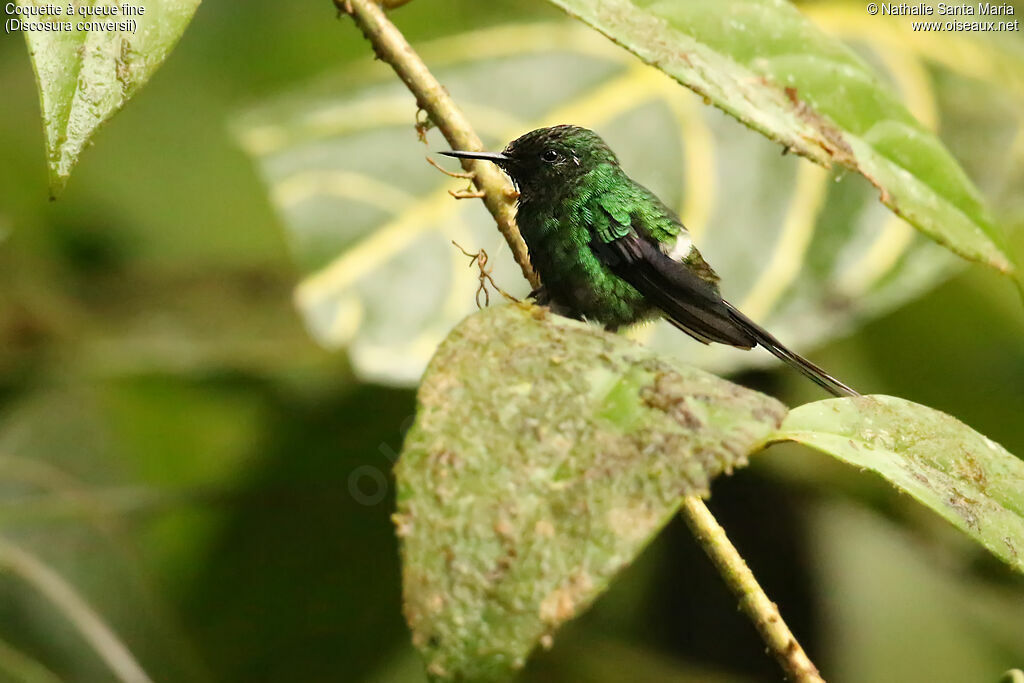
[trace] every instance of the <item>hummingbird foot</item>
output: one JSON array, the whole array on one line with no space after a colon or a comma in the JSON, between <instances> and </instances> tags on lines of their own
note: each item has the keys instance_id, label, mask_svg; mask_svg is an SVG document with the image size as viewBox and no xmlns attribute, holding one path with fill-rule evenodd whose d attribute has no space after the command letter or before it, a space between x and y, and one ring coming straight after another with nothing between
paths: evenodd
<instances>
[{"instance_id":1,"label":"hummingbird foot","mask_svg":"<svg viewBox=\"0 0 1024 683\"><path fill-rule=\"evenodd\" d=\"M532 299L536 305L546 307L554 314L583 322L587 322L587 318L581 313L554 300L548 290L543 285L534 289L527 295L527 299Z\"/></svg>"},{"instance_id":2,"label":"hummingbird foot","mask_svg":"<svg viewBox=\"0 0 1024 683\"><path fill-rule=\"evenodd\" d=\"M532 299L539 305L548 305L551 301L550 295L543 285L536 288L529 293L527 297L528 299Z\"/></svg>"}]
</instances>

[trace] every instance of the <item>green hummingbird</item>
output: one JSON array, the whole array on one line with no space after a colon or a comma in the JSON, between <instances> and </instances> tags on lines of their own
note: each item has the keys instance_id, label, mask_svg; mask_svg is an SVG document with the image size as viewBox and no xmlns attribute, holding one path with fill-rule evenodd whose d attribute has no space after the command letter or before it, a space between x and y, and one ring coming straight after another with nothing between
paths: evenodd
<instances>
[{"instance_id":1,"label":"green hummingbird","mask_svg":"<svg viewBox=\"0 0 1024 683\"><path fill-rule=\"evenodd\" d=\"M835 395L859 395L855 391L787 347L724 299L719 290L719 277L700 254L678 216L652 193L625 174L608 145L593 131L578 126L562 125L534 130L511 142L502 153L462 151L441 152L448 156L494 162L508 174L519 191L517 223L528 248L530 260L543 286L533 294L539 303L550 305L563 315L601 323L609 330L662 316L679 329L705 344L717 342L748 350L759 345Z\"/></svg>"}]
</instances>

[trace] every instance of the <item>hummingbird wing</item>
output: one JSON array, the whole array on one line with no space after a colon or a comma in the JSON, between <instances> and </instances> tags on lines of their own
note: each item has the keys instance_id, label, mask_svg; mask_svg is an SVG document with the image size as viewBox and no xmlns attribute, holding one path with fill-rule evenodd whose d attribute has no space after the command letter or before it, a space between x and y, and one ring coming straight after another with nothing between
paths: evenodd
<instances>
[{"instance_id":1,"label":"hummingbird wing","mask_svg":"<svg viewBox=\"0 0 1024 683\"><path fill-rule=\"evenodd\" d=\"M671 323L694 338L706 344L716 342L747 349L756 345L758 341L734 321L726 304L714 285L702 279L691 270L667 255L657 245L633 232L617 239L591 246L598 257L618 276L630 284L665 313Z\"/></svg>"},{"instance_id":2,"label":"hummingbird wing","mask_svg":"<svg viewBox=\"0 0 1024 683\"><path fill-rule=\"evenodd\" d=\"M590 221L592 252L616 275L629 283L666 314L667 318L677 327L704 344L716 342L749 349L757 344L757 340L734 321L713 279L705 279L692 269L668 255L654 235L668 239L677 235L685 229L654 196L632 197L613 192L600 194L592 199L586 213Z\"/></svg>"},{"instance_id":3,"label":"hummingbird wing","mask_svg":"<svg viewBox=\"0 0 1024 683\"><path fill-rule=\"evenodd\" d=\"M685 263L676 260L663 250L661 238L686 229L658 200L656 204L640 204L645 209L655 208L653 216L643 210L630 212L626 206L639 204L606 193L596 199L589 208L592 238L590 245L596 256L616 275L630 284L663 311L673 325L703 343L719 342L746 349L760 345L835 396L860 394L810 361L790 350L722 297L715 282L717 278L701 258L699 262L711 275L703 277ZM677 225L674 231L662 222L671 221Z\"/></svg>"}]
</instances>

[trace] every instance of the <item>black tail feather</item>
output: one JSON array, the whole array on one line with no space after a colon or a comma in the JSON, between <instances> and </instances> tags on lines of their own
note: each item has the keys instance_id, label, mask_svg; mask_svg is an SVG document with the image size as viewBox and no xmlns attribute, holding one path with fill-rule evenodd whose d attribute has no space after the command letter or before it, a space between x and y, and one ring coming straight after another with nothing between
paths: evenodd
<instances>
[{"instance_id":1,"label":"black tail feather","mask_svg":"<svg viewBox=\"0 0 1024 683\"><path fill-rule=\"evenodd\" d=\"M773 355L799 371L811 380L835 396L861 396L858 392L829 374L818 366L787 348L772 335L754 322L733 306L729 302L725 301L726 306L733 321Z\"/></svg>"}]
</instances>

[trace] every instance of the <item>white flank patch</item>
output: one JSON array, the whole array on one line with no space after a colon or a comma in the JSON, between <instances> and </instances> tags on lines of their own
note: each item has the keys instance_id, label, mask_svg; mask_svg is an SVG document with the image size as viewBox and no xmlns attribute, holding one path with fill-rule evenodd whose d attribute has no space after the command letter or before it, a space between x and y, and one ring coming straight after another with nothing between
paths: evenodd
<instances>
[{"instance_id":1,"label":"white flank patch","mask_svg":"<svg viewBox=\"0 0 1024 683\"><path fill-rule=\"evenodd\" d=\"M664 242L660 245L664 253L674 260L679 261L683 261L690 253L694 247L692 240L688 232L684 230L680 232L674 245L670 248Z\"/></svg>"}]
</instances>

